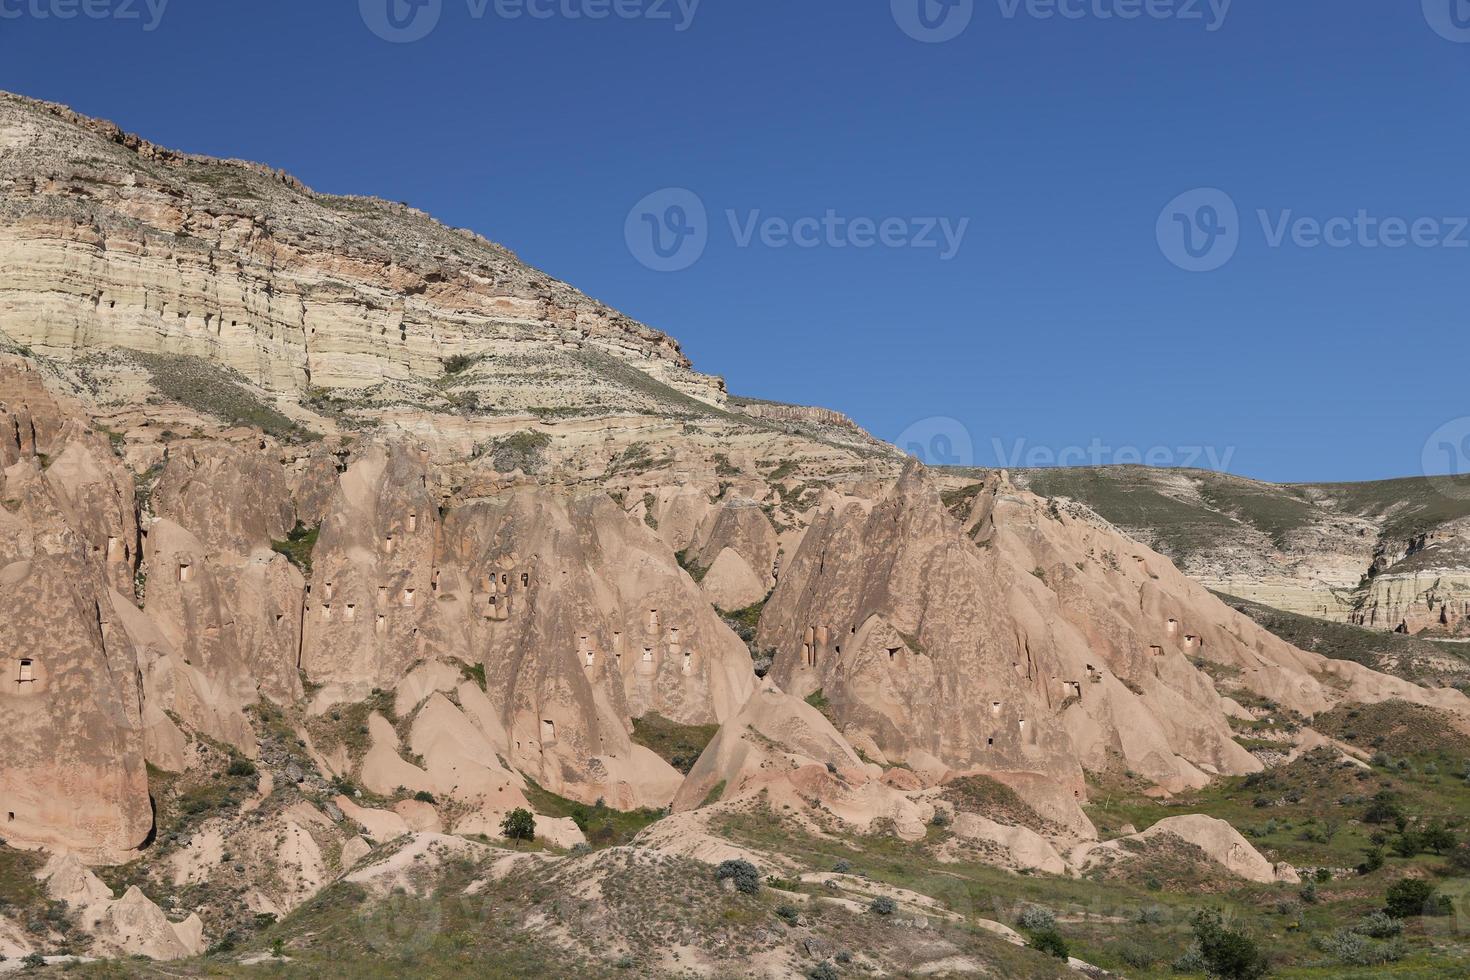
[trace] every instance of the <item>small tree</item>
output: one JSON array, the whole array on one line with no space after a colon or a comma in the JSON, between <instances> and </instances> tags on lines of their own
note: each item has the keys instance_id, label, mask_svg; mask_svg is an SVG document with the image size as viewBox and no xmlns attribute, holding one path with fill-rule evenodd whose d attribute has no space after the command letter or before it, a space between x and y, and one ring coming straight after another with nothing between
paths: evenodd
<instances>
[{"instance_id":1,"label":"small tree","mask_svg":"<svg viewBox=\"0 0 1470 980\"><path fill-rule=\"evenodd\" d=\"M1420 841L1425 848L1438 855L1442 854L1453 849L1457 844L1456 834L1437 821L1428 825L1420 835Z\"/></svg>"},{"instance_id":2,"label":"small tree","mask_svg":"<svg viewBox=\"0 0 1470 980\"><path fill-rule=\"evenodd\" d=\"M523 808L516 808L506 815L501 824L502 833L506 838L516 842L518 847L520 841L531 841L535 839L536 829L534 814Z\"/></svg>"},{"instance_id":3,"label":"small tree","mask_svg":"<svg viewBox=\"0 0 1470 980\"><path fill-rule=\"evenodd\" d=\"M1386 911L1388 915L1401 919L1422 916L1432 916L1448 914L1452 909L1449 899L1435 896L1433 884L1422 879L1410 878L1397 882L1389 888L1386 897Z\"/></svg>"},{"instance_id":4,"label":"small tree","mask_svg":"<svg viewBox=\"0 0 1470 980\"><path fill-rule=\"evenodd\" d=\"M1210 976L1228 980L1257 980L1268 975L1270 969L1267 957L1249 937L1226 926L1220 913L1212 910L1200 910L1193 915L1192 922L1201 956Z\"/></svg>"}]
</instances>

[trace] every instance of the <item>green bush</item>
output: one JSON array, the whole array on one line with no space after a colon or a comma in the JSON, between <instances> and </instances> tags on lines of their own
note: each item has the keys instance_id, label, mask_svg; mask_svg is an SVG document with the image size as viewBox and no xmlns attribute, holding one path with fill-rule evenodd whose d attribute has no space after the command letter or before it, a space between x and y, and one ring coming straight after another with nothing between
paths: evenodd
<instances>
[{"instance_id":1,"label":"green bush","mask_svg":"<svg viewBox=\"0 0 1470 980\"><path fill-rule=\"evenodd\" d=\"M1209 975L1220 980L1257 980L1268 975L1270 970L1268 958L1251 938L1226 926L1220 913L1213 910L1199 910L1191 919L1201 958Z\"/></svg>"},{"instance_id":2,"label":"green bush","mask_svg":"<svg viewBox=\"0 0 1470 980\"><path fill-rule=\"evenodd\" d=\"M775 913L778 917L789 926L793 927L799 924L799 914L797 909L791 905L783 904L776 908Z\"/></svg>"},{"instance_id":3,"label":"green bush","mask_svg":"<svg viewBox=\"0 0 1470 980\"><path fill-rule=\"evenodd\" d=\"M872 912L880 916L891 916L897 909L896 902L891 897L884 895L880 895L873 899L869 907Z\"/></svg>"},{"instance_id":4,"label":"green bush","mask_svg":"<svg viewBox=\"0 0 1470 980\"><path fill-rule=\"evenodd\" d=\"M806 974L808 980L838 980L839 975L834 967L828 962L824 960L820 963L812 967Z\"/></svg>"},{"instance_id":5,"label":"green bush","mask_svg":"<svg viewBox=\"0 0 1470 980\"><path fill-rule=\"evenodd\" d=\"M1056 925L1055 914L1048 908L1037 905L1030 905L1022 910L1017 921L1021 928L1030 931L1042 931L1054 929Z\"/></svg>"},{"instance_id":6,"label":"green bush","mask_svg":"<svg viewBox=\"0 0 1470 980\"><path fill-rule=\"evenodd\" d=\"M1041 952L1062 960L1067 960L1070 955L1069 947L1060 933L1053 929L1044 929L1030 933L1028 946Z\"/></svg>"},{"instance_id":7,"label":"green bush","mask_svg":"<svg viewBox=\"0 0 1470 980\"><path fill-rule=\"evenodd\" d=\"M536 831L534 815L524 808L516 808L506 815L501 824L502 833L506 838L517 842L534 840Z\"/></svg>"},{"instance_id":8,"label":"green bush","mask_svg":"<svg viewBox=\"0 0 1470 980\"><path fill-rule=\"evenodd\" d=\"M427 791L420 790L414 794L413 800L431 805L437 805L436 799L432 794Z\"/></svg>"},{"instance_id":9,"label":"green bush","mask_svg":"<svg viewBox=\"0 0 1470 980\"><path fill-rule=\"evenodd\" d=\"M252 777L257 775L257 768L250 760L243 758L236 758L232 760L227 768L227 775L234 777Z\"/></svg>"},{"instance_id":10,"label":"green bush","mask_svg":"<svg viewBox=\"0 0 1470 980\"><path fill-rule=\"evenodd\" d=\"M723 861L716 869L715 877L717 881L733 880L735 889L745 894L756 895L761 887L760 875L757 868L748 861L737 859Z\"/></svg>"},{"instance_id":11,"label":"green bush","mask_svg":"<svg viewBox=\"0 0 1470 980\"><path fill-rule=\"evenodd\" d=\"M1378 939L1386 939L1400 935L1404 929L1402 921L1393 917L1382 911L1374 911L1363 918L1352 930L1356 933Z\"/></svg>"},{"instance_id":12,"label":"green bush","mask_svg":"<svg viewBox=\"0 0 1470 980\"><path fill-rule=\"evenodd\" d=\"M1316 944L1320 949L1344 965L1355 966L1378 966L1399 961L1406 955L1405 945L1401 937L1383 941L1375 940L1351 930L1339 930Z\"/></svg>"},{"instance_id":13,"label":"green bush","mask_svg":"<svg viewBox=\"0 0 1470 980\"><path fill-rule=\"evenodd\" d=\"M1409 878L1395 883L1387 890L1385 911L1388 915L1399 919L1423 916L1435 916L1448 914L1453 910L1448 898L1434 895L1434 886L1429 882L1421 879Z\"/></svg>"}]
</instances>

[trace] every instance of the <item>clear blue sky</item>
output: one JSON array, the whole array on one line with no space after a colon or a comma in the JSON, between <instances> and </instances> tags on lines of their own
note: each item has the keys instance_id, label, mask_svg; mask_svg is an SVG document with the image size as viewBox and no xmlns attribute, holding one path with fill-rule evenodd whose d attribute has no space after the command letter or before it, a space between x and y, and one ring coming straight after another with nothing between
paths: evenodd
<instances>
[{"instance_id":1,"label":"clear blue sky","mask_svg":"<svg viewBox=\"0 0 1470 980\"><path fill-rule=\"evenodd\" d=\"M1016 447L1210 447L1242 474L1277 480L1363 479L1420 473L1425 442L1438 427L1470 414L1465 375L1470 248L1271 246L1257 216L1448 218L1468 215L1470 51L1470 0L1436 32L1417 0L1235 0L1223 21L1201 0L1202 20L1113 17L1129 0L1068 0L1082 18L1037 18L1013 0L974 0L964 32L942 44L915 41L916 0L704 0L685 29L677 0L534 0L553 17L508 19L480 0L443 0L436 28L416 43L386 43L365 25L387 26L383 0L337 0L171 0L151 31L148 0L0 0L0 87L69 104L171 146L280 165L319 190L401 199L510 246L527 261L677 337L701 369L727 376L732 393L839 408L887 439L933 415L961 420L983 465ZM795 220L806 217L969 219L960 250L897 248L740 246L725 212ZM638 261L624 238L630 208L668 186L692 189L708 210L708 249L690 269L657 273ZM1224 189L1239 210L1238 252L1216 272L1186 272L1167 259L1155 230L1170 199L1197 187ZM665 9L673 18L571 19L601 5ZM80 5L140 19L46 16ZM1203 223L1197 200L1178 212Z\"/></svg>"}]
</instances>

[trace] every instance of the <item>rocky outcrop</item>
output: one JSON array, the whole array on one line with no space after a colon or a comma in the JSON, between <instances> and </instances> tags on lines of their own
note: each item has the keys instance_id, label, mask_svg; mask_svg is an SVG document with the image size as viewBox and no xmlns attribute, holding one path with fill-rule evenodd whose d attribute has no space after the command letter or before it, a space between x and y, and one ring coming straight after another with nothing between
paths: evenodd
<instances>
[{"instance_id":1,"label":"rocky outcrop","mask_svg":"<svg viewBox=\"0 0 1470 980\"><path fill-rule=\"evenodd\" d=\"M0 832L11 844L76 852L91 861L123 860L145 841L151 827L136 651L113 610L114 587L131 581L132 548L137 539L130 480L119 472L104 441L87 435L77 420L48 413L40 422L30 417L14 450L18 458L0 474L0 590L8 612L0 619L0 723L11 735L0 749ZM6 408L12 419L27 419L31 408Z\"/></svg>"}]
</instances>

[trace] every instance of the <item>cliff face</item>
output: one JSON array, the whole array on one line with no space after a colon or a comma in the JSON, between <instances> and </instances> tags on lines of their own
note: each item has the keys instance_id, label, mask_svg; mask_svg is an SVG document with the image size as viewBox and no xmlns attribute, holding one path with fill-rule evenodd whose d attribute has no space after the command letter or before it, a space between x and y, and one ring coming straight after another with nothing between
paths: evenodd
<instances>
[{"instance_id":1,"label":"cliff face","mask_svg":"<svg viewBox=\"0 0 1470 980\"><path fill-rule=\"evenodd\" d=\"M454 356L479 362L455 395L494 389L484 408L501 412L616 407L629 386L609 374L608 361L710 406L724 404L721 381L696 373L673 340L522 264L512 253L469 232L447 228L411 208L376 200L316 194L285 174L252 164L203 158L168 150L62 108L0 93L0 261L7 273L0 285L0 314L11 337L43 354L69 358L112 345L147 352L195 355L234 370L273 394L290 399L346 393L369 403L440 400L446 364Z\"/></svg>"}]
</instances>

